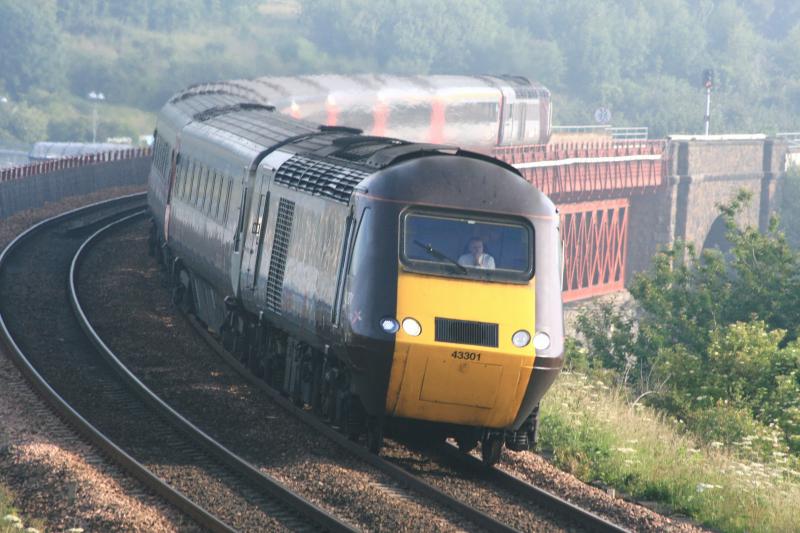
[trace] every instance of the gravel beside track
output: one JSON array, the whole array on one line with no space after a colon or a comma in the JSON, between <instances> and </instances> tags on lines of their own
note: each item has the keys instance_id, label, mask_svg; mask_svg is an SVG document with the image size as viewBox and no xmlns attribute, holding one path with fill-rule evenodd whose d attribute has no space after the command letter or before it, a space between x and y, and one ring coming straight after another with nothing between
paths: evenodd
<instances>
[{"instance_id":1,"label":"gravel beside track","mask_svg":"<svg viewBox=\"0 0 800 533\"><path fill-rule=\"evenodd\" d=\"M476 530L475 526L403 489L387 476L344 451L326 438L314 433L256 389L247 384L210 349L176 311L162 285L164 277L146 251L146 224L138 224L97 245L87 258L81 270L80 299L99 335L130 369L165 401L224 445L322 507L364 529L376 531L445 531Z\"/></svg>"},{"instance_id":2,"label":"gravel beside track","mask_svg":"<svg viewBox=\"0 0 800 533\"><path fill-rule=\"evenodd\" d=\"M86 226L83 216L67 224L44 230L34 239L23 244L16 250L4 269L0 285L3 297L0 307L17 343L47 380L67 401L108 437L127 451L157 475L238 530L255 531L307 528L306 521L284 514L270 516L277 511L271 501L203 453L173 429L155 418L152 411L134 397L100 359L79 328L67 301L65 273L76 249L95 228ZM94 213L89 219L96 222L102 216ZM105 208L107 214L119 209Z\"/></svg>"},{"instance_id":3,"label":"gravel beside track","mask_svg":"<svg viewBox=\"0 0 800 533\"><path fill-rule=\"evenodd\" d=\"M96 450L79 439L36 395L0 346L0 482L11 490L16 497L15 504L26 517L43 520L48 530L63 530L79 526L87 531L191 531L192 525L183 515L161 500L143 491L140 484L114 465L107 462ZM140 186L109 189L81 197L72 197L0 220L0 248L4 247L17 235L37 222L65 211L106 199L142 191Z\"/></svg>"}]
</instances>

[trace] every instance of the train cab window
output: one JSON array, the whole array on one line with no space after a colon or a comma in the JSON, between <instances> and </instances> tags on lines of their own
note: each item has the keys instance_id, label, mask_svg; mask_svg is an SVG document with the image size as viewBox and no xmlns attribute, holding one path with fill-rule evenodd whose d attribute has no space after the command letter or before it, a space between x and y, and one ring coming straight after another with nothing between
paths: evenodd
<instances>
[{"instance_id":1,"label":"train cab window","mask_svg":"<svg viewBox=\"0 0 800 533\"><path fill-rule=\"evenodd\" d=\"M470 278L488 281L499 281L525 283L532 278L534 261L534 235L532 226L526 220L507 217L488 217L444 212L410 211L402 216L401 261L407 270L451 277Z\"/></svg>"}]
</instances>

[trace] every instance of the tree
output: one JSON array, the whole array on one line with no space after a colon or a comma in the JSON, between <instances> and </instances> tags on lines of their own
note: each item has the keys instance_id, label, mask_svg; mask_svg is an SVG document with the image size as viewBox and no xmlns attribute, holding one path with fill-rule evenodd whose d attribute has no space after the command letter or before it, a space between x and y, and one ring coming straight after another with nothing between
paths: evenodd
<instances>
[{"instance_id":1,"label":"tree","mask_svg":"<svg viewBox=\"0 0 800 533\"><path fill-rule=\"evenodd\" d=\"M17 98L33 86L54 90L61 87L64 79L62 74L60 48L60 32L56 22L56 9L55 2L51 0L32 0L28 2L20 2L12 0L0 0L0 76L6 88L13 97Z\"/></svg>"}]
</instances>

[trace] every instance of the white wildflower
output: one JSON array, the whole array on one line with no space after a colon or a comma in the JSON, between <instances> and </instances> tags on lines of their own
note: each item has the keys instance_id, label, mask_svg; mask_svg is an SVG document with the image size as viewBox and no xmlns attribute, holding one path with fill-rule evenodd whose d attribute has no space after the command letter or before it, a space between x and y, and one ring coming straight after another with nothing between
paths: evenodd
<instances>
[{"instance_id":1,"label":"white wildflower","mask_svg":"<svg viewBox=\"0 0 800 533\"><path fill-rule=\"evenodd\" d=\"M41 532L37 529L33 527L29 527L25 529L25 533L39 533Z\"/></svg>"},{"instance_id":2,"label":"white wildflower","mask_svg":"<svg viewBox=\"0 0 800 533\"><path fill-rule=\"evenodd\" d=\"M712 489L719 489L724 488L720 485L705 483L698 483L696 487L696 492L701 493L707 490Z\"/></svg>"},{"instance_id":3,"label":"white wildflower","mask_svg":"<svg viewBox=\"0 0 800 533\"><path fill-rule=\"evenodd\" d=\"M725 445L721 442L717 441L714 441L710 443L710 446L714 448L720 448L724 446Z\"/></svg>"},{"instance_id":4,"label":"white wildflower","mask_svg":"<svg viewBox=\"0 0 800 533\"><path fill-rule=\"evenodd\" d=\"M632 453L636 453L636 450L632 448L623 447L621 448L616 448L616 451L626 454Z\"/></svg>"},{"instance_id":5,"label":"white wildflower","mask_svg":"<svg viewBox=\"0 0 800 533\"><path fill-rule=\"evenodd\" d=\"M8 514L3 517L3 522L9 523L11 524L20 523L21 519L15 515L11 514Z\"/></svg>"},{"instance_id":6,"label":"white wildflower","mask_svg":"<svg viewBox=\"0 0 800 533\"><path fill-rule=\"evenodd\" d=\"M79 527L74 527L76 528L71 528L66 530L66 533L84 533L84 529Z\"/></svg>"}]
</instances>

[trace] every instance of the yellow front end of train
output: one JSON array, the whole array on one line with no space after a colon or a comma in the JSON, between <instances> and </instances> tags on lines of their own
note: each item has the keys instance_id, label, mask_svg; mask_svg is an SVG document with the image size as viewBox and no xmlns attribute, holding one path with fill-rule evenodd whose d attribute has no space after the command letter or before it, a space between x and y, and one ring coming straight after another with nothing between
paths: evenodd
<instances>
[{"instance_id":1,"label":"yellow front end of train","mask_svg":"<svg viewBox=\"0 0 800 533\"><path fill-rule=\"evenodd\" d=\"M497 429L509 427L517 416L533 371L535 351L531 337L535 327L535 281L532 270L533 228L524 222L453 214L412 213L403 217L401 264L398 275L396 316L400 327L397 332L386 401L386 413L391 416ZM495 249L491 269L467 266L473 257L467 252L459 257L457 239L485 241L490 250Z\"/></svg>"}]
</instances>

